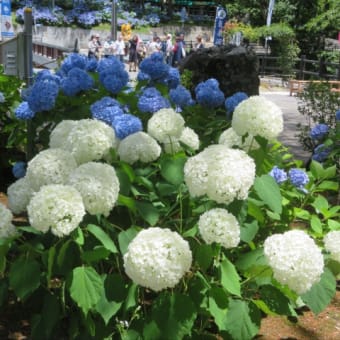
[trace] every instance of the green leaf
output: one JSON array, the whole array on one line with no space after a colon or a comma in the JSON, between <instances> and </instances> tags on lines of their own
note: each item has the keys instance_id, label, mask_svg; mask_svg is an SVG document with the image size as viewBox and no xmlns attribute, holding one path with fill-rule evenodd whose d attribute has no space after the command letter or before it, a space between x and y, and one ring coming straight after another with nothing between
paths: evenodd
<instances>
[{"instance_id":1,"label":"green leaf","mask_svg":"<svg viewBox=\"0 0 340 340\"><path fill-rule=\"evenodd\" d=\"M224 289L220 287L215 286L210 289L208 293L209 295L208 302L209 300L208 306L208 310L211 315L214 319L214 320L220 331L226 330L226 313L228 309L228 296Z\"/></svg>"},{"instance_id":2,"label":"green leaf","mask_svg":"<svg viewBox=\"0 0 340 340\"><path fill-rule=\"evenodd\" d=\"M71 284L69 289L71 297L77 304L81 308L85 315L87 315L88 311L95 306L98 302L101 296L103 284L102 280L98 273L91 267L86 267L82 266L74 269L72 273L72 279Z\"/></svg>"},{"instance_id":3,"label":"green leaf","mask_svg":"<svg viewBox=\"0 0 340 340\"><path fill-rule=\"evenodd\" d=\"M104 289L103 290L101 296L96 306L95 305L95 310L101 315L105 323L105 325L107 325L113 316L118 312L121 307L123 303L124 302L114 302L116 301L111 302L107 300Z\"/></svg>"},{"instance_id":4,"label":"green leaf","mask_svg":"<svg viewBox=\"0 0 340 340\"><path fill-rule=\"evenodd\" d=\"M266 205L274 212L281 214L282 210L282 199L279 187L273 178L269 175L264 175L256 178L254 184L254 188L257 194Z\"/></svg>"},{"instance_id":5,"label":"green leaf","mask_svg":"<svg viewBox=\"0 0 340 340\"><path fill-rule=\"evenodd\" d=\"M259 229L258 222L257 220L254 220L250 223L245 223L241 225L240 232L240 239L244 242L250 243L253 240L257 233Z\"/></svg>"},{"instance_id":6,"label":"green leaf","mask_svg":"<svg viewBox=\"0 0 340 340\"><path fill-rule=\"evenodd\" d=\"M261 300L267 305L270 310L271 311L279 315L293 315L297 314L294 311L294 310L290 304L290 300L278 289L275 287L271 285L265 285L261 286L259 291Z\"/></svg>"},{"instance_id":7,"label":"green leaf","mask_svg":"<svg viewBox=\"0 0 340 340\"><path fill-rule=\"evenodd\" d=\"M80 246L84 245L84 236L82 231L79 227L75 229L72 233L72 237L76 243L80 245Z\"/></svg>"},{"instance_id":8,"label":"green leaf","mask_svg":"<svg viewBox=\"0 0 340 340\"><path fill-rule=\"evenodd\" d=\"M162 196L167 196L171 195L176 192L177 192L177 186L172 185L174 184L164 183L156 183L156 187L161 197Z\"/></svg>"},{"instance_id":9,"label":"green leaf","mask_svg":"<svg viewBox=\"0 0 340 340\"><path fill-rule=\"evenodd\" d=\"M320 235L322 235L323 231L322 224L321 220L315 215L313 214L311 217L311 226L314 232Z\"/></svg>"},{"instance_id":10,"label":"green leaf","mask_svg":"<svg viewBox=\"0 0 340 340\"><path fill-rule=\"evenodd\" d=\"M312 160L310 164L310 170L312 174L315 179L320 179L324 177L324 170L322 164L313 160Z\"/></svg>"},{"instance_id":11,"label":"green leaf","mask_svg":"<svg viewBox=\"0 0 340 340\"><path fill-rule=\"evenodd\" d=\"M126 298L124 302L124 311L126 311L134 307L138 304L138 298L137 294L138 288L137 284L131 283L129 289L128 287L128 292Z\"/></svg>"},{"instance_id":12,"label":"green leaf","mask_svg":"<svg viewBox=\"0 0 340 340\"><path fill-rule=\"evenodd\" d=\"M340 230L340 222L339 222L335 220L329 219L328 221L327 219L327 224L329 229L332 230Z\"/></svg>"},{"instance_id":13,"label":"green leaf","mask_svg":"<svg viewBox=\"0 0 340 340\"><path fill-rule=\"evenodd\" d=\"M91 224L90 224L88 225L87 226L87 230L97 238L102 244L106 249L113 253L117 253L118 251L114 243L111 239L109 235L101 228L95 225Z\"/></svg>"},{"instance_id":14,"label":"green leaf","mask_svg":"<svg viewBox=\"0 0 340 340\"><path fill-rule=\"evenodd\" d=\"M226 329L231 336L233 340L248 340L252 339L258 333L259 329L259 311L256 309L254 312L255 306L250 309L248 305L245 301L239 300L229 299L229 303L228 310L225 323Z\"/></svg>"},{"instance_id":15,"label":"green leaf","mask_svg":"<svg viewBox=\"0 0 340 340\"><path fill-rule=\"evenodd\" d=\"M323 181L317 186L316 191L328 191L326 190L338 191L339 189L339 183L332 181Z\"/></svg>"},{"instance_id":16,"label":"green leaf","mask_svg":"<svg viewBox=\"0 0 340 340\"><path fill-rule=\"evenodd\" d=\"M205 271L209 268L212 263L213 259L213 251L211 246L206 244L200 244L202 245L198 245L197 249L196 249L194 257L197 262L202 270Z\"/></svg>"},{"instance_id":17,"label":"green leaf","mask_svg":"<svg viewBox=\"0 0 340 340\"><path fill-rule=\"evenodd\" d=\"M81 256L82 260L88 263L97 262L108 258L111 252L104 247L102 246L98 246L91 250L82 252Z\"/></svg>"},{"instance_id":18,"label":"green leaf","mask_svg":"<svg viewBox=\"0 0 340 340\"><path fill-rule=\"evenodd\" d=\"M312 286L310 290L301 296L302 299L311 310L316 314L320 313L330 303L336 292L336 280L334 276L331 271L326 267L325 270L321 277L320 281Z\"/></svg>"},{"instance_id":19,"label":"green leaf","mask_svg":"<svg viewBox=\"0 0 340 340\"><path fill-rule=\"evenodd\" d=\"M120 232L118 236L118 241L121 254L124 255L127 251L129 243L133 240L138 233L139 231L137 227L133 226L134 227L131 227L125 231Z\"/></svg>"},{"instance_id":20,"label":"green leaf","mask_svg":"<svg viewBox=\"0 0 340 340\"><path fill-rule=\"evenodd\" d=\"M221 277L221 283L223 287L227 289L230 293L241 297L241 293L240 278L233 264L226 258L224 258L224 260L220 263Z\"/></svg>"},{"instance_id":21,"label":"green leaf","mask_svg":"<svg viewBox=\"0 0 340 340\"><path fill-rule=\"evenodd\" d=\"M316 209L317 213L323 213L323 212L328 210L329 209L329 205L328 202L324 196L318 195L314 201L311 205Z\"/></svg>"},{"instance_id":22,"label":"green leaf","mask_svg":"<svg viewBox=\"0 0 340 340\"><path fill-rule=\"evenodd\" d=\"M161 159L160 164L161 170L161 174L165 180L166 180L170 183L177 186L181 184L183 182L184 178L184 165L187 159L186 159L185 155L179 154L171 156L169 155Z\"/></svg>"},{"instance_id":23,"label":"green leaf","mask_svg":"<svg viewBox=\"0 0 340 340\"><path fill-rule=\"evenodd\" d=\"M183 339L183 336L190 335L196 316L196 310L194 304L188 296L175 293L168 294L168 292L160 295L153 303L152 314L152 318L157 324L162 331L163 339L167 339L171 340L176 339Z\"/></svg>"},{"instance_id":24,"label":"green leaf","mask_svg":"<svg viewBox=\"0 0 340 340\"><path fill-rule=\"evenodd\" d=\"M124 206L125 206L134 213L136 213L136 209L135 200L127 196L125 196L121 194L119 194L118 197L118 204Z\"/></svg>"},{"instance_id":25,"label":"green leaf","mask_svg":"<svg viewBox=\"0 0 340 340\"><path fill-rule=\"evenodd\" d=\"M152 226L153 226L158 222L160 214L159 213L158 209L155 208L152 204L153 203L138 201L135 202L135 203L138 211L146 222L147 222Z\"/></svg>"},{"instance_id":26,"label":"green leaf","mask_svg":"<svg viewBox=\"0 0 340 340\"><path fill-rule=\"evenodd\" d=\"M41 273L39 263L35 260L19 258L11 266L9 274L9 282L15 293L19 298L24 299L37 289L40 285L40 277Z\"/></svg>"},{"instance_id":27,"label":"green leaf","mask_svg":"<svg viewBox=\"0 0 340 340\"><path fill-rule=\"evenodd\" d=\"M47 273L46 277L47 281L47 286L49 286L50 281L52 274L54 262L55 258L56 250L54 246L53 246L49 249L48 253L47 266Z\"/></svg>"}]
</instances>

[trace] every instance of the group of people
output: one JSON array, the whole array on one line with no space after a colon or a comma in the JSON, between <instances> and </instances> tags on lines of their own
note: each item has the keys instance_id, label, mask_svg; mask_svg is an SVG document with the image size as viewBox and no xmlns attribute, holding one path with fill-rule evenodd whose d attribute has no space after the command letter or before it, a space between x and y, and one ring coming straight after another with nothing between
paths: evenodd
<instances>
[{"instance_id":1,"label":"group of people","mask_svg":"<svg viewBox=\"0 0 340 340\"><path fill-rule=\"evenodd\" d=\"M204 46L201 35L196 37L196 42L190 51L188 52L183 33L176 35L174 41L171 34L168 34L162 38L155 36L146 44L138 35L134 35L126 43L121 35L114 42L109 35L103 44L98 34L91 36L88 46L88 57L94 57L98 59L102 57L117 56L123 63L124 59L124 55L128 57L129 67L129 71L137 71L137 67L144 58L155 52L160 52L163 54L164 62L171 66L176 67L187 54L205 47Z\"/></svg>"}]
</instances>

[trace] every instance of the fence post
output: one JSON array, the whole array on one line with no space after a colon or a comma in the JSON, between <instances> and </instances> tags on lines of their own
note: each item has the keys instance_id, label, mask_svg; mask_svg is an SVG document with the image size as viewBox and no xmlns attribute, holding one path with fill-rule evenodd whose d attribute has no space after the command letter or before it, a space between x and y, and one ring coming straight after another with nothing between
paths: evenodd
<instances>
[{"instance_id":1,"label":"fence post","mask_svg":"<svg viewBox=\"0 0 340 340\"><path fill-rule=\"evenodd\" d=\"M321 57L319 63L319 78L326 78L327 76L327 71L326 67L325 58L323 57Z\"/></svg>"},{"instance_id":2,"label":"fence post","mask_svg":"<svg viewBox=\"0 0 340 340\"><path fill-rule=\"evenodd\" d=\"M301 80L305 79L304 78L305 63L306 55L301 55L300 64L299 71L299 75L298 79Z\"/></svg>"}]
</instances>

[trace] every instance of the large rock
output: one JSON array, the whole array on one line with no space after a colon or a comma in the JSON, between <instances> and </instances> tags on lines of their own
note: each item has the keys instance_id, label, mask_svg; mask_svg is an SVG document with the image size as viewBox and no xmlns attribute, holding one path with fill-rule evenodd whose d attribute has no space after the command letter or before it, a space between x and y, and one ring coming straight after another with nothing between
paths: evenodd
<instances>
[{"instance_id":1,"label":"large rock","mask_svg":"<svg viewBox=\"0 0 340 340\"><path fill-rule=\"evenodd\" d=\"M232 95L236 92L241 91L251 95L259 95L259 86L260 82L258 73L259 67L258 59L254 51L249 47L229 45L219 47L215 46L198 50L188 55L180 64L179 69L181 73L186 69L192 71L192 77L193 89L197 84L210 78L216 78L219 82L220 88L224 93L226 97Z\"/></svg>"}]
</instances>

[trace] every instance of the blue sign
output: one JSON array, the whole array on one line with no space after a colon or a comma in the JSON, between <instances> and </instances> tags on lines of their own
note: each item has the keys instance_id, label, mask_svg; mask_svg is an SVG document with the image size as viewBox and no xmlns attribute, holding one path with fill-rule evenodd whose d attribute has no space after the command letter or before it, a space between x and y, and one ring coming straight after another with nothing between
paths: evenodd
<instances>
[{"instance_id":1,"label":"blue sign","mask_svg":"<svg viewBox=\"0 0 340 340\"><path fill-rule=\"evenodd\" d=\"M12 24L11 11L11 1L9 0L4 0L0 1L1 8L0 10L1 16L0 20L1 24L1 34L2 38L10 38L14 37L14 33Z\"/></svg>"},{"instance_id":2,"label":"blue sign","mask_svg":"<svg viewBox=\"0 0 340 340\"><path fill-rule=\"evenodd\" d=\"M214 30L213 39L214 45L223 45L223 29L225 24L227 20L227 10L221 6L218 6L216 10L216 15L215 19Z\"/></svg>"}]
</instances>

